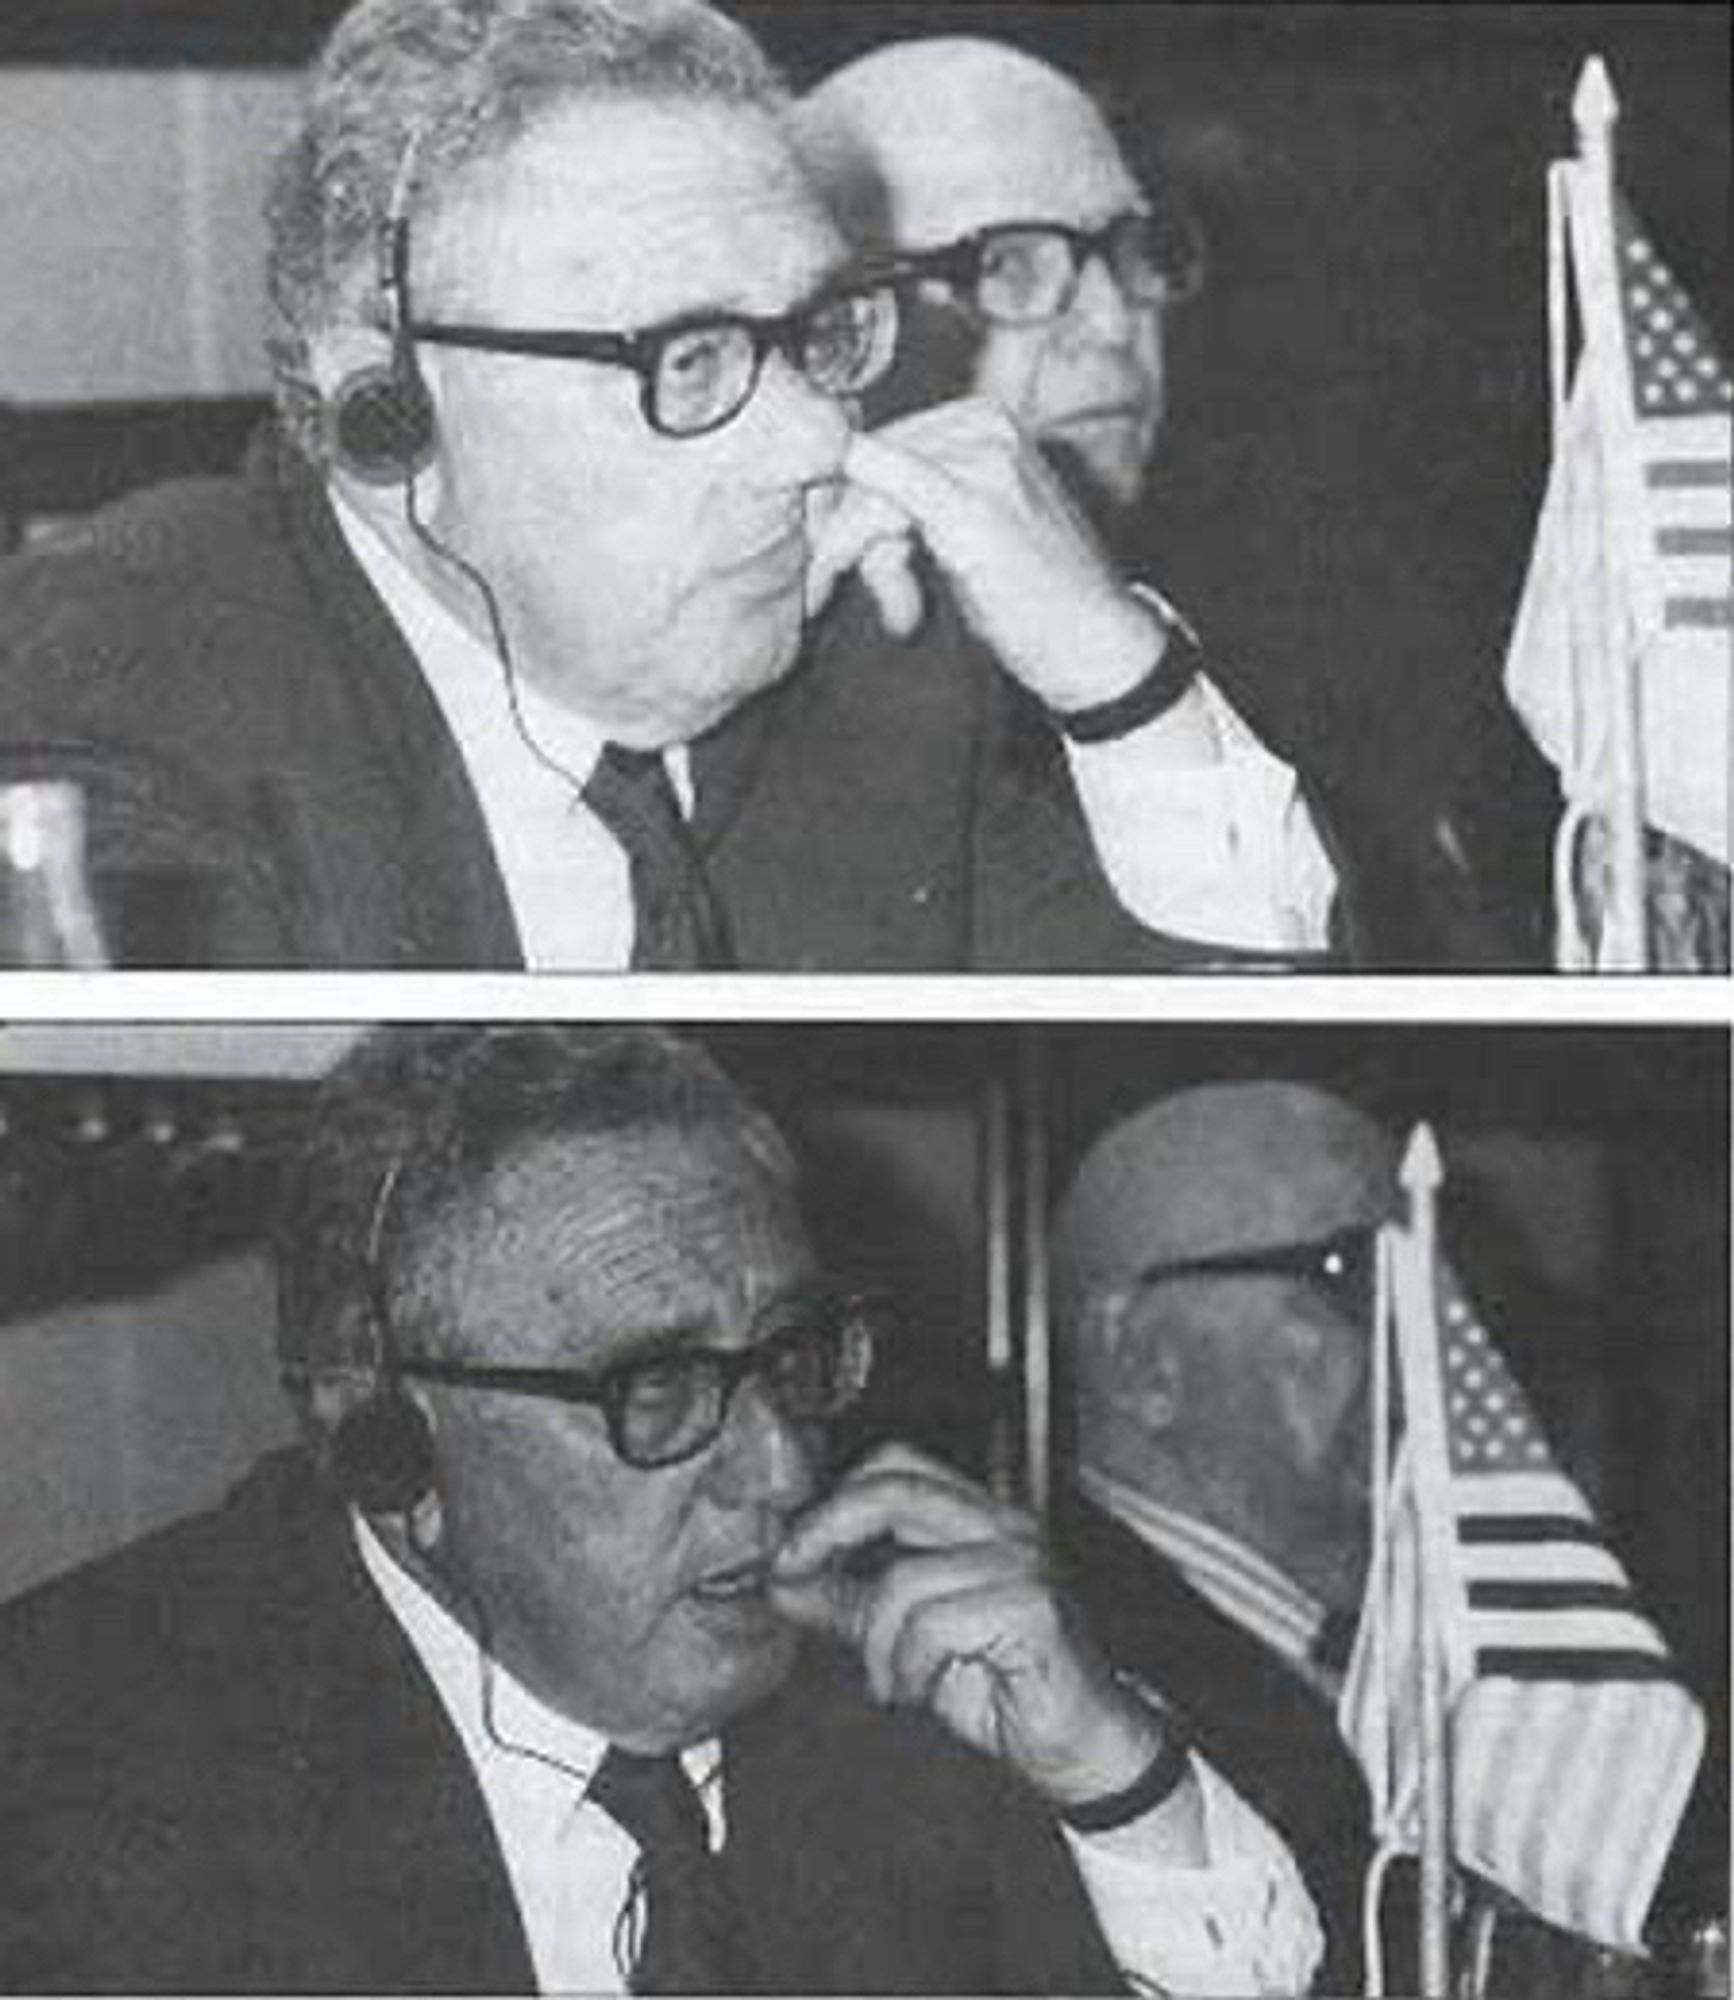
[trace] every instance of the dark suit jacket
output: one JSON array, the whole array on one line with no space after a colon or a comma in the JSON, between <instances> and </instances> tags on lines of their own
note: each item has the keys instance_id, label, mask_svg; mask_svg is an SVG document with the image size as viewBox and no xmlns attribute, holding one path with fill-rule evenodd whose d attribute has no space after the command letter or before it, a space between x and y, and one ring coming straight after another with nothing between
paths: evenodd
<instances>
[{"instance_id":1,"label":"dark suit jacket","mask_svg":"<svg viewBox=\"0 0 1734 2000\"><path fill-rule=\"evenodd\" d=\"M534 1983L525 1938L478 1786L438 1698L359 1564L343 1517L293 1452L266 1462L224 1506L17 1600L0 1614L0 1976L5 1990L369 1992L530 1990ZM1057 1830L1014 1779L927 1726L871 1708L848 1667L827 1655L810 1657L776 1698L724 1734L729 1835L724 1852L766 1992L1122 1992Z\"/></svg>"},{"instance_id":2,"label":"dark suit jacket","mask_svg":"<svg viewBox=\"0 0 1734 2000\"><path fill-rule=\"evenodd\" d=\"M92 804L97 866L111 887L109 930L122 963L512 969L523 955L478 803L451 735L396 627L349 554L318 480L295 453L265 437L242 479L183 482L131 498L0 569L0 779L59 775L81 781ZM1238 956L1147 931L1121 911L1099 867L1053 730L939 606L934 629L911 647L884 640L860 595L847 592L792 679L750 704L694 749L698 834L745 969L1167 969Z\"/></svg>"},{"instance_id":3,"label":"dark suit jacket","mask_svg":"<svg viewBox=\"0 0 1734 2000\"><path fill-rule=\"evenodd\" d=\"M1357 1993L1362 1987L1359 1904L1363 1875L1372 1853L1366 1784L1338 1733L1329 1704L1258 1640L1199 1596L1172 1565L1120 1524L1083 1501L1072 1501L1056 1533L1092 1628L1115 1663L1135 1671L1182 1712L1203 1755L1282 1836L1302 1870L1327 1934L1327 1955L1314 1985L1321 1994Z\"/></svg>"}]
</instances>

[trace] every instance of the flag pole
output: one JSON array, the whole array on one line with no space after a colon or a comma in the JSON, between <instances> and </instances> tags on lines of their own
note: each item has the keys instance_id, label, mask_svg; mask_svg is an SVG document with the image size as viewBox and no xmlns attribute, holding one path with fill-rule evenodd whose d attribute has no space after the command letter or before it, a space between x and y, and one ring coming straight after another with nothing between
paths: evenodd
<instances>
[{"instance_id":1,"label":"flag pole","mask_svg":"<svg viewBox=\"0 0 1734 2000\"><path fill-rule=\"evenodd\" d=\"M1423 1560L1416 1564L1420 1819L1419 1991L1430 2000L1447 2000L1450 1993L1451 1777L1446 1707L1446 1675L1443 1644L1445 1608L1439 1601L1440 1581L1435 1562ZM1444 1174L1438 1148L1430 1126L1418 1124L1400 1167L1400 1179L1409 1199L1409 1235L1417 1281L1408 1289L1416 1310L1430 1317L1436 1313L1437 1192ZM1430 1323L1426 1352L1438 1353L1436 1325Z\"/></svg>"},{"instance_id":2,"label":"flag pole","mask_svg":"<svg viewBox=\"0 0 1734 2000\"><path fill-rule=\"evenodd\" d=\"M1010 1150L1010 1084L997 1072L988 1081L982 1110L981 1151L985 1221L985 1290L986 1360L989 1394L987 1454L987 1483L997 1498L1008 1501L1015 1497L1017 1448L1015 1432L1016 1364L1011 1293L1012 1228L1013 1195Z\"/></svg>"},{"instance_id":3,"label":"flag pole","mask_svg":"<svg viewBox=\"0 0 1734 2000\"><path fill-rule=\"evenodd\" d=\"M1571 104L1580 155L1571 207L1584 331L1584 366L1591 372L1603 421L1596 427L1602 453L1606 500L1619 548L1633 549L1643 537L1631 483L1631 375L1619 289L1614 230L1613 130L1619 106L1602 60L1587 58ZM1622 578L1615 563L1601 563L1602 633L1609 703L1609 796L1606 802L1610 847L1610 886L1599 960L1603 970L1642 971L1647 965L1642 779L1635 649L1637 635L1655 629L1645 606L1629 607L1622 600L1622 586L1644 590L1644 564L1635 565L1636 575ZM1621 632L1622 619L1634 624L1637 632Z\"/></svg>"},{"instance_id":4,"label":"flag pole","mask_svg":"<svg viewBox=\"0 0 1734 2000\"><path fill-rule=\"evenodd\" d=\"M1042 1042L1034 1031L1026 1029L1020 1037L1017 1076L1020 1136L1024 1291L1024 1438L1025 1488L1028 1505L1039 1521L1049 1512L1052 1463L1052 1366L1049 1310L1047 1104Z\"/></svg>"}]
</instances>

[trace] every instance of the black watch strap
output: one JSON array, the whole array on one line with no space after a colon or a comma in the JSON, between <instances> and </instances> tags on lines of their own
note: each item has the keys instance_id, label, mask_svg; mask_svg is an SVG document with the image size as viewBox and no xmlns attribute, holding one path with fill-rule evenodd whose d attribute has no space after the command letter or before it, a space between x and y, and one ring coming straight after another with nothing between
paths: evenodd
<instances>
[{"instance_id":1,"label":"black watch strap","mask_svg":"<svg viewBox=\"0 0 1734 2000\"><path fill-rule=\"evenodd\" d=\"M1132 689L1110 701L1079 710L1052 712L1056 725L1070 741L1087 745L1103 743L1127 736L1175 706L1204 668L1203 656L1194 638L1182 623L1165 619L1166 641L1156 665Z\"/></svg>"},{"instance_id":2,"label":"black watch strap","mask_svg":"<svg viewBox=\"0 0 1734 2000\"><path fill-rule=\"evenodd\" d=\"M1189 1771L1190 1744L1170 1715L1163 1716L1163 1743L1152 1761L1132 1783L1120 1791L1101 1798L1058 1808L1058 1816L1067 1827L1086 1834L1107 1832L1131 1824L1166 1801L1178 1788Z\"/></svg>"}]
</instances>

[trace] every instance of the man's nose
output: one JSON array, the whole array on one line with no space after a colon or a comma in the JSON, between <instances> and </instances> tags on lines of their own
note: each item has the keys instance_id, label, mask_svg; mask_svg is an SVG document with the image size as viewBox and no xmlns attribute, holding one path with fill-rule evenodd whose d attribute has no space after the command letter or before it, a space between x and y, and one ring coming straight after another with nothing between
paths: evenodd
<instances>
[{"instance_id":1,"label":"man's nose","mask_svg":"<svg viewBox=\"0 0 1734 2000\"><path fill-rule=\"evenodd\" d=\"M767 356L751 408L754 447L751 471L756 483L801 486L834 480L839 476L853 425L846 403L817 389L783 352L773 351Z\"/></svg>"},{"instance_id":2,"label":"man's nose","mask_svg":"<svg viewBox=\"0 0 1734 2000\"><path fill-rule=\"evenodd\" d=\"M749 1377L737 1388L710 1464L708 1482L713 1499L726 1506L766 1505L789 1512L805 1504L815 1492L816 1474L809 1443L779 1408L770 1392L757 1377Z\"/></svg>"}]
</instances>

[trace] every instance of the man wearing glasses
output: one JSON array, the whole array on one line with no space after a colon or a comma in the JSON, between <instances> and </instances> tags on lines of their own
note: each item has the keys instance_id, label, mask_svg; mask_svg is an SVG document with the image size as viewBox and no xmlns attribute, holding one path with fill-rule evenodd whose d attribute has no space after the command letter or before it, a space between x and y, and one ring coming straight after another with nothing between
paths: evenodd
<instances>
[{"instance_id":1,"label":"man wearing glasses","mask_svg":"<svg viewBox=\"0 0 1734 2000\"><path fill-rule=\"evenodd\" d=\"M1031 1523L941 1464L891 1444L836 1472L887 1325L884 1308L821 1273L800 1221L793 1165L777 1132L700 1052L652 1029L467 1027L388 1030L364 1042L329 1083L293 1178L280 1245L282 1356L311 1449L270 1459L222 1508L20 1600L0 1623L0 1740L8 1745L0 1847L0 1987L87 1991L1050 1992L1303 1990L1319 1948L1312 1911L1287 1853L1140 1691L1118 1678L1055 1594Z\"/></svg>"},{"instance_id":2,"label":"man wearing glasses","mask_svg":"<svg viewBox=\"0 0 1734 2000\"><path fill-rule=\"evenodd\" d=\"M1396 1209L1396 1146L1388 1134L1359 1111L1314 1087L1262 1081L1201 1087L1155 1102L1110 1128L1085 1157L1055 1219L1056 1329L1067 1346L1076 1411L1075 1503L1062 1538L1114 1656L1156 1678L1224 1770L1282 1833L1300 1862L1327 1929L1321 1991L1360 1991L1358 1894L1370 1849L1366 1788L1335 1727L1334 1702L1360 1602L1371 1536L1369 1400L1376 1230Z\"/></svg>"},{"instance_id":3,"label":"man wearing glasses","mask_svg":"<svg viewBox=\"0 0 1734 2000\"><path fill-rule=\"evenodd\" d=\"M1064 476L1069 491L1111 539L1145 490L1166 411L1165 316L1202 283L1202 244L1166 187L1140 185L1096 105L1069 77L1007 44L943 36L895 43L844 66L804 99L802 124L810 156L852 238L895 257L904 274L905 330L898 377L881 393L916 408L882 433L917 459L946 445L976 398L1003 412ZM1106 874L1125 907L1161 912L1170 930L1256 949L1318 949L1328 938L1335 877L1293 773L1265 749L1211 681L1201 638L1151 586L1160 579L1136 568L1134 590L1160 627L1165 645L1152 679L1099 727L1065 727L1068 766ZM864 452L862 481L879 484Z\"/></svg>"},{"instance_id":4,"label":"man wearing glasses","mask_svg":"<svg viewBox=\"0 0 1734 2000\"><path fill-rule=\"evenodd\" d=\"M896 350L898 288L856 265L791 145L783 94L750 38L697 0L359 0L315 67L304 125L282 160L270 208L271 347L281 422L242 484L170 489L123 506L10 574L0 595L0 776L73 778L91 802L98 873L195 878L188 954L218 962L602 969L761 966L864 968L1189 963L1212 896L1166 886L1176 818L1199 823L1212 886L1258 863L1256 835L1196 799L1221 753L1166 615L1124 588L1017 427L980 404L885 441L855 435L857 406ZM1036 718L1036 761L1096 769L1080 813L1067 777L1028 784L998 695L933 686L877 623L839 702L806 703L790 682L809 619L826 606L904 631L921 615L912 539Z\"/></svg>"}]
</instances>

